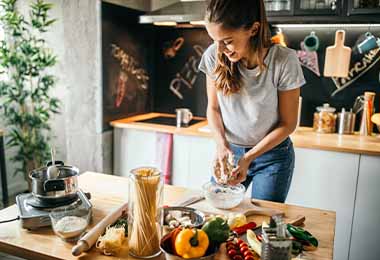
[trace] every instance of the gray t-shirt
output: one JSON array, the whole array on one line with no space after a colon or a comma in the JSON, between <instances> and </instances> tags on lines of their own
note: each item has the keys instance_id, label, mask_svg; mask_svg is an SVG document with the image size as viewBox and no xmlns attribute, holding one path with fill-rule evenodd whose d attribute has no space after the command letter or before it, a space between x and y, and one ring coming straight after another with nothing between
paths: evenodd
<instances>
[{"instance_id":1,"label":"gray t-shirt","mask_svg":"<svg viewBox=\"0 0 380 260\"><path fill-rule=\"evenodd\" d=\"M263 62L268 66L262 73L258 74L260 68L248 69L240 62L238 66L242 76L243 84L240 92L224 96L221 91L217 91L217 96L225 129L227 141L234 144L246 147L251 147L255 145L265 137L269 132L275 128L279 120L278 95L278 91L285 91L301 87L305 82L301 66L295 51L280 45L272 45ZM216 43L210 45L203 55L198 68L215 81L216 77L213 73L216 65Z\"/></svg>"}]
</instances>

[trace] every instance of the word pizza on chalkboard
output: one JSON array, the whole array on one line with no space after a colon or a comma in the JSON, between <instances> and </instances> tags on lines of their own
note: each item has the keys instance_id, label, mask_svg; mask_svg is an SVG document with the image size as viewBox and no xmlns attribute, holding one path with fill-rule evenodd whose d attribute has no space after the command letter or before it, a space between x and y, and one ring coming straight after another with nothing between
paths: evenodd
<instances>
[{"instance_id":1,"label":"word pizza on chalkboard","mask_svg":"<svg viewBox=\"0 0 380 260\"><path fill-rule=\"evenodd\" d=\"M332 77L332 79L337 88L331 95L331 97L335 96L338 93L349 86L368 71L370 69L380 60L380 48L377 48L370 51L365 55L364 55L360 61L354 63L352 67L350 68L348 77L342 78Z\"/></svg>"},{"instance_id":2,"label":"word pizza on chalkboard","mask_svg":"<svg viewBox=\"0 0 380 260\"><path fill-rule=\"evenodd\" d=\"M198 72L199 74L198 65L201 57L204 51L202 47L198 45L194 45L193 48L196 52L196 56L193 55L189 57L185 64L180 71L181 72L176 73L176 75L174 79L170 82L170 86L169 88L179 99L183 100L184 97L180 91L182 85L184 85L191 90L197 78Z\"/></svg>"}]
</instances>

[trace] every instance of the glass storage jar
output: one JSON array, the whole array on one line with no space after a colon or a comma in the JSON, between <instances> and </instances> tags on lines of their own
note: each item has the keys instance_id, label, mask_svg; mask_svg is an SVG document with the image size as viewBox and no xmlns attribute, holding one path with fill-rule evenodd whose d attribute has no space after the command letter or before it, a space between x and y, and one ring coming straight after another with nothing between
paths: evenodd
<instances>
[{"instance_id":1,"label":"glass storage jar","mask_svg":"<svg viewBox=\"0 0 380 260\"><path fill-rule=\"evenodd\" d=\"M151 258L160 254L159 242L162 235L163 209L162 205L163 201L163 180L161 171L156 168L150 167L141 167L130 171L129 178L128 211L128 232L129 254L134 257L141 258Z\"/></svg>"},{"instance_id":2,"label":"glass storage jar","mask_svg":"<svg viewBox=\"0 0 380 260\"><path fill-rule=\"evenodd\" d=\"M322 105L324 106L320 106L315 109L318 111L314 113L313 127L314 131L318 132L319 133L334 133L335 131L336 119L335 108L330 106L330 105L326 103Z\"/></svg>"}]
</instances>

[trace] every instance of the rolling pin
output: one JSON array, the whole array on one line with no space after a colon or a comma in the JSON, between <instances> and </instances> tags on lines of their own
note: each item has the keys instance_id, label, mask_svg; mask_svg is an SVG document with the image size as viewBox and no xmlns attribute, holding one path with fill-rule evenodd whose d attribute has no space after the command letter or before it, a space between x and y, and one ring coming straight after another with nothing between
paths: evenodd
<instances>
[{"instance_id":1,"label":"rolling pin","mask_svg":"<svg viewBox=\"0 0 380 260\"><path fill-rule=\"evenodd\" d=\"M108 226L116 222L118 218L120 218L125 210L127 210L127 203L125 203L115 210L109 214L103 219L86 234L81 238L79 239L77 243L72 249L72 255L74 256L78 256L82 253L89 250L96 242L99 236L103 234L107 226Z\"/></svg>"}]
</instances>

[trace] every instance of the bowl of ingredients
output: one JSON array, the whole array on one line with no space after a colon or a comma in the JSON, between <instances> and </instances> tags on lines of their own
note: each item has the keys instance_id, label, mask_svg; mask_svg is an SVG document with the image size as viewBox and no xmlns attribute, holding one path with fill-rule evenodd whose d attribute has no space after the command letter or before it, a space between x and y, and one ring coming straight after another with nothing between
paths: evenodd
<instances>
[{"instance_id":1,"label":"bowl of ingredients","mask_svg":"<svg viewBox=\"0 0 380 260\"><path fill-rule=\"evenodd\" d=\"M178 227L186 227L188 228L199 227L203 225L205 221L205 215L201 212L193 208L187 207L168 207L164 208L164 226L166 233Z\"/></svg>"},{"instance_id":2,"label":"bowl of ingredients","mask_svg":"<svg viewBox=\"0 0 380 260\"><path fill-rule=\"evenodd\" d=\"M197 233L198 239L198 245L195 247L189 247L186 245L187 241L182 241L182 243L176 242L174 236L178 236L181 231L178 227L178 231L176 229L167 234L161 239L160 244L160 250L165 254L165 259L170 260L181 260L185 259L200 260L216 260L215 256L218 250L216 247L212 248L208 247L210 241L205 242L204 238L205 234L201 229L197 230L198 234ZM186 229L188 230L183 230L183 232L194 232L194 229ZM187 247L189 249L184 249Z\"/></svg>"},{"instance_id":3,"label":"bowl of ingredients","mask_svg":"<svg viewBox=\"0 0 380 260\"><path fill-rule=\"evenodd\" d=\"M206 199L213 207L221 209L230 209L235 207L239 205L242 201L245 193L245 189L244 185L240 184L233 186L225 185L221 185L217 183L213 182L206 182L202 187Z\"/></svg>"},{"instance_id":4,"label":"bowl of ingredients","mask_svg":"<svg viewBox=\"0 0 380 260\"><path fill-rule=\"evenodd\" d=\"M51 220L53 231L54 229L55 234L65 241L68 242L73 242L77 241L84 232L88 226L90 222L91 218L91 209L88 209L76 203L74 203L67 206L59 207L51 211L49 215Z\"/></svg>"}]
</instances>

